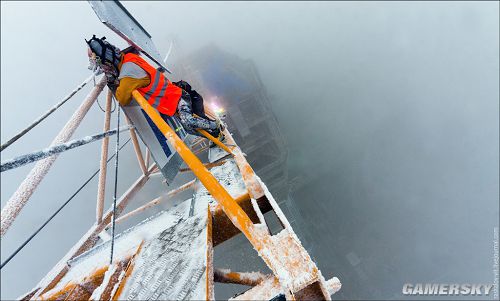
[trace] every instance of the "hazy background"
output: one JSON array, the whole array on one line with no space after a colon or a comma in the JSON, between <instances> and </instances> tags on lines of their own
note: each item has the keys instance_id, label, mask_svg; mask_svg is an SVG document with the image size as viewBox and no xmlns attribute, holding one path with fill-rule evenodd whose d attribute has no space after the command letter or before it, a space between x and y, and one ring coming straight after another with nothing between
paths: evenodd
<instances>
[{"instance_id":1,"label":"hazy background","mask_svg":"<svg viewBox=\"0 0 500 301\"><path fill-rule=\"evenodd\" d=\"M125 6L151 34L160 51L166 53L172 36L179 38L186 53L212 42L226 51L254 61L272 99L272 105L289 146L289 171L294 183L291 195L307 225L308 247L326 278L338 275L344 286L334 299L401 298L401 286L407 282L470 283L493 283L493 227L498 226L499 108L499 2L388 2L376 3L310 2L219 2L125 2ZM103 35L120 46L125 44L100 23L87 2L1 2L1 142L5 141L62 98L88 75L85 42L92 34ZM12 299L31 289L67 251L94 221L96 181L93 181L67 208L1 271L1 299ZM100 143L62 154L1 242L2 262L98 167ZM88 88L20 141L1 153L2 161L48 145L90 89ZM139 174L132 149L128 145L121 159L119 189L122 193ZM1 174L1 202L3 206L29 171L32 165ZM101 131L103 114L95 105L73 138ZM112 138L110 152L115 149Z\"/></svg>"}]
</instances>

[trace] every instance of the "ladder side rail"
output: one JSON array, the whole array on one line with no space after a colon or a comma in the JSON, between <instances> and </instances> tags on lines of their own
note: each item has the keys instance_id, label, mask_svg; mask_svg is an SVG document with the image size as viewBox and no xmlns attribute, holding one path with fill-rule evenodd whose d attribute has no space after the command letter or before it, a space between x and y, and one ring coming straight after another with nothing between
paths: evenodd
<instances>
[{"instance_id":1,"label":"ladder side rail","mask_svg":"<svg viewBox=\"0 0 500 301\"><path fill-rule=\"evenodd\" d=\"M107 169L107 162L109 143L109 138L105 138L102 142L101 148L100 171L98 183L98 188L96 204L96 222L97 224L101 223L102 219L104 202L105 194L105 189ZM112 101L112 91L108 87L108 91L106 99L106 104L104 121L104 125L103 127L104 131L109 130L110 126L111 107Z\"/></svg>"},{"instance_id":2,"label":"ladder side rail","mask_svg":"<svg viewBox=\"0 0 500 301\"><path fill-rule=\"evenodd\" d=\"M235 201L231 195L227 191L192 152L182 139L178 137L174 130L165 122L159 114L136 89L132 93L134 98L163 134L200 181L210 193L215 200L221 205L223 210L228 216L232 217L233 222L248 239L259 249L261 245L257 238L253 234L253 223L245 212Z\"/></svg>"},{"instance_id":3,"label":"ladder side rail","mask_svg":"<svg viewBox=\"0 0 500 301\"><path fill-rule=\"evenodd\" d=\"M102 133L90 135L83 138L72 140L65 143L60 144L40 150L27 154L19 156L15 158L5 161L1 162L0 172L4 172L13 169L18 168L30 163L41 160L54 155L71 150L75 148L83 146L87 144L92 143L97 141L130 129L130 126L125 126L123 127L117 128Z\"/></svg>"},{"instance_id":4,"label":"ladder side rail","mask_svg":"<svg viewBox=\"0 0 500 301\"><path fill-rule=\"evenodd\" d=\"M130 130L130 134L134 147L134 148L139 165L144 175L147 173L147 169L146 164L144 160L138 139L135 131L132 127ZM125 118L128 125L132 126L132 124L128 117L125 114Z\"/></svg>"}]
</instances>

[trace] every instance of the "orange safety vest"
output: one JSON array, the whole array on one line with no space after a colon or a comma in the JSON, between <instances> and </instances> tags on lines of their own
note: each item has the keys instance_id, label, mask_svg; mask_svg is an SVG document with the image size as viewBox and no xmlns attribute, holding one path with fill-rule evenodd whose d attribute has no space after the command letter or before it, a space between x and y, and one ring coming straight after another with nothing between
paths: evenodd
<instances>
[{"instance_id":1,"label":"orange safety vest","mask_svg":"<svg viewBox=\"0 0 500 301\"><path fill-rule=\"evenodd\" d=\"M132 53L128 53L124 55L123 63L130 62L134 63L143 69L149 76L150 80L150 84L145 87L137 89L142 96L155 108L161 113L171 116L175 114L179 100L182 94L182 89L174 85L159 71L153 67L137 54Z\"/></svg>"}]
</instances>

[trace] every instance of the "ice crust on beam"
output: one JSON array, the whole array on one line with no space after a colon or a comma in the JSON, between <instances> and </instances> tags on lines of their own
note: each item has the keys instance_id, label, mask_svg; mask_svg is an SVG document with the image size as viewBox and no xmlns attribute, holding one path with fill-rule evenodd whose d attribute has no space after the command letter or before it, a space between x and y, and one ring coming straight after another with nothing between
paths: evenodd
<instances>
[{"instance_id":1,"label":"ice crust on beam","mask_svg":"<svg viewBox=\"0 0 500 301\"><path fill-rule=\"evenodd\" d=\"M270 275L268 275L265 280L264 280L256 286L240 294L229 299L230 300L270 300L275 297L279 295L285 295L285 292L280 285L278 279ZM326 286L329 294L332 295L336 293L341 287L341 283L337 277L334 277L326 281Z\"/></svg>"},{"instance_id":2,"label":"ice crust on beam","mask_svg":"<svg viewBox=\"0 0 500 301\"><path fill-rule=\"evenodd\" d=\"M217 146L215 146L210 148L209 149L209 160L211 163L216 161L230 154L228 154L228 153Z\"/></svg>"},{"instance_id":3,"label":"ice crust on beam","mask_svg":"<svg viewBox=\"0 0 500 301\"><path fill-rule=\"evenodd\" d=\"M244 285L255 286L264 280L267 279L268 275L265 275L260 272L234 272L229 269L214 269L214 278L217 279L216 282L225 283L235 283Z\"/></svg>"},{"instance_id":4,"label":"ice crust on beam","mask_svg":"<svg viewBox=\"0 0 500 301\"><path fill-rule=\"evenodd\" d=\"M332 295L334 294L341 289L341 285L342 287L340 280L336 277L334 277L326 281L326 287L329 293Z\"/></svg>"},{"instance_id":5,"label":"ice crust on beam","mask_svg":"<svg viewBox=\"0 0 500 301\"><path fill-rule=\"evenodd\" d=\"M205 209L203 213L199 212L189 219L190 200L186 200L168 211L163 211L118 235L115 241L114 257L116 262L124 258L133 255L141 241L145 242L141 251L137 256L137 261L135 265L134 272L131 276L131 280L145 256L161 255L151 253L152 245L156 244L166 236L166 232L170 231L181 230L181 234L205 231L208 204L205 202ZM84 253L68 262L70 268L68 272L48 294L62 289L68 282L77 283L84 280L87 276L97 269L109 264L110 252L110 242L105 242ZM166 244L172 245L172 241L177 241L181 243L182 239L171 236ZM205 260L205 255L201 256L196 256L199 254L185 254L184 258L196 257ZM206 236L201 235L202 239L198 242L195 236L191 237L192 243L201 242L205 243ZM166 257L170 256L164 245L164 248L157 249L158 252L164 251ZM193 250L204 250L205 246L193 246ZM123 290L122 296L127 291ZM145 270L151 269L145 266ZM188 242L185 246L189 246Z\"/></svg>"},{"instance_id":6,"label":"ice crust on beam","mask_svg":"<svg viewBox=\"0 0 500 301\"><path fill-rule=\"evenodd\" d=\"M252 230L257 238L260 236L260 240L267 241L264 248L258 253L273 270L282 287L282 291L286 292L290 289L296 292L318 281L325 296L329 297L325 281L318 268L302 245L300 240L293 230L279 206L269 191L266 186L258 176L254 175L252 181L246 184L253 185L258 185L279 219L285 228L277 234L270 237L266 224L254 224ZM239 169L234 159L230 157L222 167L227 168L221 170L225 173L220 174L218 169L214 168L210 171L223 185L233 197L235 197L247 191L246 186ZM210 149L209 158L211 162L219 160L227 153L220 149L215 147ZM230 190L231 186L224 183L227 178L232 178L233 183L237 181L241 184L242 190L237 194ZM251 202L260 219L264 220L257 205ZM233 148L233 152L237 153L239 150ZM230 171L229 166L235 168Z\"/></svg>"},{"instance_id":7,"label":"ice crust on beam","mask_svg":"<svg viewBox=\"0 0 500 301\"><path fill-rule=\"evenodd\" d=\"M139 255L136 261L134 271L125 286L122 298L145 300L181 300L199 294L197 290L199 282L205 283L206 257L206 225L208 204L205 204L204 214L196 214L165 230L154 240L149 243Z\"/></svg>"},{"instance_id":8,"label":"ice crust on beam","mask_svg":"<svg viewBox=\"0 0 500 301\"><path fill-rule=\"evenodd\" d=\"M317 267L310 257L306 250L304 249L300 240L293 230L279 206L269 191L267 187L257 175L256 179L264 191L265 195L277 216L285 228L276 235L271 236L266 248L262 249L260 254L264 254L272 267L282 286L284 291L289 288L296 292L319 280L321 289L328 298L330 295L326 287L326 281ZM254 234L263 234L261 230ZM282 259L287 258L287 260Z\"/></svg>"},{"instance_id":9,"label":"ice crust on beam","mask_svg":"<svg viewBox=\"0 0 500 301\"><path fill-rule=\"evenodd\" d=\"M95 289L90 298L90 300L102 300L102 295L104 291L111 279L111 277L118 267L117 265L112 265L112 267L110 268L105 272L103 281L99 287Z\"/></svg>"},{"instance_id":10,"label":"ice crust on beam","mask_svg":"<svg viewBox=\"0 0 500 301\"><path fill-rule=\"evenodd\" d=\"M278 281L275 277L271 276L267 276L265 280L264 280L258 285L237 296L231 298L228 300L270 300L278 295L282 294L282 289Z\"/></svg>"},{"instance_id":11,"label":"ice crust on beam","mask_svg":"<svg viewBox=\"0 0 500 301\"><path fill-rule=\"evenodd\" d=\"M59 155L55 154L36 163L24 180L2 209L1 214L1 220L0 235L3 236L6 232L13 222L50 169ZM75 131L103 89L106 83L106 78L103 77L85 99L51 143L52 147L54 145L63 143L68 141Z\"/></svg>"},{"instance_id":12,"label":"ice crust on beam","mask_svg":"<svg viewBox=\"0 0 500 301\"><path fill-rule=\"evenodd\" d=\"M108 281L103 281L93 294L93 298L106 297L111 290L116 291L120 286L118 299L162 300L207 299L206 293L211 294L211 280L206 273L207 269L207 256L210 252L207 239L209 221L207 211L209 207L214 210L216 202L201 183L196 181L192 199L185 201L166 212L161 212L117 236L114 260L119 261L135 254L134 263L128 271L115 271L114 276L102 275ZM265 223L251 225L249 230L254 238L262 242L258 249L259 254L276 275L259 283L258 288L246 292L244 299L270 299L280 294L285 294L288 299L291 292L303 297L311 293L315 296L324 296L328 301L330 292L340 289L340 282L336 278L327 283L293 231L282 212L265 185L257 176L252 173L250 184L259 186L260 194L267 199L285 228L276 235L270 235ZM99 268L107 267L109 263L110 242L105 242L69 261L69 271L51 292L56 292L69 283L80 284L91 274ZM246 164L232 158L227 157L222 165L211 168L210 172L234 199L247 193L248 177L243 178L239 169L246 170ZM210 161L217 161L226 156L226 152L214 147L210 152ZM252 200L253 209L259 213L259 209L256 202ZM260 221L264 221L263 216L259 215ZM142 243L139 253L137 247ZM115 282L117 278L124 280Z\"/></svg>"},{"instance_id":13,"label":"ice crust on beam","mask_svg":"<svg viewBox=\"0 0 500 301\"><path fill-rule=\"evenodd\" d=\"M232 159L228 159L224 164L211 168L210 171L214 176L228 192L234 199L243 194L246 193L246 188L238 168L236 164ZM195 204L199 202L207 202L212 205L212 210L214 207L217 203L210 194L204 186L198 181L193 199Z\"/></svg>"}]
</instances>

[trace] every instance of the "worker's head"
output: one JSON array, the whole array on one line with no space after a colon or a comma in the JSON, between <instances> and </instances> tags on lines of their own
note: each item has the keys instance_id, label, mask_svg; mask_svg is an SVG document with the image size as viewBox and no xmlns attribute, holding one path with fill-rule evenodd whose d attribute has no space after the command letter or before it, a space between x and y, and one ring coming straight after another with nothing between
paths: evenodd
<instances>
[{"instance_id":1,"label":"worker's head","mask_svg":"<svg viewBox=\"0 0 500 301\"><path fill-rule=\"evenodd\" d=\"M89 69L95 71L100 68L103 71L108 75L118 76L118 67L120 60L120 49L113 45L105 41L105 37L99 39L94 35L89 41L85 40L88 46L89 65Z\"/></svg>"}]
</instances>

